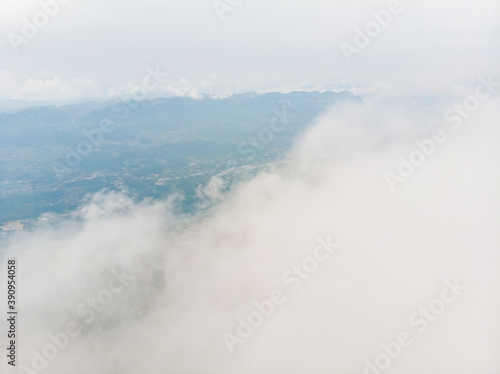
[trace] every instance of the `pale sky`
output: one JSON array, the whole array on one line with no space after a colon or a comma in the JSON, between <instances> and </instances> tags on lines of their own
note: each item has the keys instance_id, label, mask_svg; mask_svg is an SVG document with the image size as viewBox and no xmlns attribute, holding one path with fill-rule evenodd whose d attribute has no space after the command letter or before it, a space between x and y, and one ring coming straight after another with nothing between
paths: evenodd
<instances>
[{"instance_id":1,"label":"pale sky","mask_svg":"<svg viewBox=\"0 0 500 374\"><path fill-rule=\"evenodd\" d=\"M60 0L59 9L49 8L53 15L44 16L41 4L56 0L1 0L0 8L0 99L44 100L51 101L80 100L92 98L105 99L140 86L148 67L158 67L169 74L150 96L211 94L224 95L236 92L342 89L347 87L355 93L422 94L456 93L474 86L478 75L500 73L500 2L496 0L401 1L398 13L372 37L369 45L353 55L349 64L339 45L344 42L354 46L355 28L365 29L373 19L371 12L389 8L390 1L286 0L151 0L147 1L117 0ZM24 18L40 25L35 35L27 36ZM213 4L227 7L222 22Z\"/></svg>"}]
</instances>

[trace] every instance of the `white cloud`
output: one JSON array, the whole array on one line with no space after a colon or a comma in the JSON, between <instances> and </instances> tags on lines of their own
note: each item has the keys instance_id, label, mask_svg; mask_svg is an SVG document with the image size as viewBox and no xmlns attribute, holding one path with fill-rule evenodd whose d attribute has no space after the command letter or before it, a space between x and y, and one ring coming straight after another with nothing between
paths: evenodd
<instances>
[{"instance_id":1,"label":"white cloud","mask_svg":"<svg viewBox=\"0 0 500 374\"><path fill-rule=\"evenodd\" d=\"M57 77L44 79L29 79L23 82L16 90L13 96L14 99L17 99L29 101L53 101L70 100L99 96L98 86L90 79L64 79Z\"/></svg>"},{"instance_id":2,"label":"white cloud","mask_svg":"<svg viewBox=\"0 0 500 374\"><path fill-rule=\"evenodd\" d=\"M496 284L500 281L498 270L499 178L496 172L499 158L498 99L486 102L425 162L396 195L389 190L382 175L397 162L398 155L412 150L414 139L427 133L429 125L422 107L417 114L402 107L389 111L374 106L347 108L321 116L297 142L289 166L263 172L228 195L221 204L187 224L173 213L175 201L137 204L120 195L98 195L72 221L16 239L8 253L19 258L23 318L19 362L29 366L33 349L40 351L48 342L47 333L60 331L70 319L78 319L77 306L108 285L115 265L136 277L100 311L80 335L51 362L46 372L74 374L102 371L127 373L202 372L262 374L266 373L363 372L363 362L380 352L380 344L394 338L401 329L410 330L417 343L406 349L391 369L408 374L487 373L498 372L497 348L500 343L496 329L500 306ZM288 301L230 356L221 335L237 328L236 317L248 315L255 300L265 299L274 288L283 288ZM315 246L317 236L332 235L342 247L293 294L280 279L284 271L308 255ZM456 277L469 288L422 336L408 325L408 315L438 296L444 280Z\"/></svg>"},{"instance_id":3,"label":"white cloud","mask_svg":"<svg viewBox=\"0 0 500 374\"><path fill-rule=\"evenodd\" d=\"M0 98L3 97L11 97L16 90L18 85L15 76L11 73L7 71L0 71Z\"/></svg>"}]
</instances>

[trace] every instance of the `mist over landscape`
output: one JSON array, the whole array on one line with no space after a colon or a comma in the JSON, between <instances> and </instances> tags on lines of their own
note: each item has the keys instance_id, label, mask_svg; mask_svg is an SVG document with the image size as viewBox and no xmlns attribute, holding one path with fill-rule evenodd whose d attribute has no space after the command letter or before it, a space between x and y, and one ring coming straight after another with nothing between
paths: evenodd
<instances>
[{"instance_id":1,"label":"mist over landscape","mask_svg":"<svg viewBox=\"0 0 500 374\"><path fill-rule=\"evenodd\" d=\"M45 0L9 2L0 5L0 228L1 373L32 374L186 374L191 373L244 374L318 373L339 374L497 374L500 369L500 176L497 169L500 161L500 57L498 53L500 4L491 0L449 2L360 1L352 4L324 0L258 3L241 0L152 1L148 3Z\"/></svg>"},{"instance_id":2,"label":"mist over landscape","mask_svg":"<svg viewBox=\"0 0 500 374\"><path fill-rule=\"evenodd\" d=\"M82 330L53 361L48 360L46 372L89 372L106 370L125 373L146 372L301 372L305 370L343 372L363 371L363 361L377 355L380 343L394 338L400 330L412 331L416 343L394 364L404 373L439 373L448 368L465 373L482 367L485 373L495 368L494 346L498 340L498 297L490 291L499 285L497 268L498 176L493 171L498 161L498 151L487 145L497 142L499 133L492 118L498 117L498 100L485 108L460 132L454 133L394 195L384 179L384 172L394 167L401 151L410 147L408 130L417 123L400 123L402 113L377 112L376 107L360 104L322 113L294 143L290 165L265 170L225 195L220 202L201 217L178 215L176 196L163 201L135 202L123 193L99 193L63 222L54 216L49 227L13 238L8 248L8 256L16 256L23 264L19 275L23 292L23 342L25 365L52 340L47 336L64 330L67 323L75 320ZM287 299L252 335L229 354L222 336L225 331L235 334L237 317L250 314L255 300L266 300L273 289L282 289ZM457 280L468 288L422 336L410 325L407 317L439 295L445 279ZM285 285L281 278L285 270L311 254L318 238L330 238L340 245L336 252L293 292L294 281ZM129 278L107 306L94 299L117 273ZM395 124L406 131L393 140L387 140ZM466 348L468 355L458 355Z\"/></svg>"}]
</instances>

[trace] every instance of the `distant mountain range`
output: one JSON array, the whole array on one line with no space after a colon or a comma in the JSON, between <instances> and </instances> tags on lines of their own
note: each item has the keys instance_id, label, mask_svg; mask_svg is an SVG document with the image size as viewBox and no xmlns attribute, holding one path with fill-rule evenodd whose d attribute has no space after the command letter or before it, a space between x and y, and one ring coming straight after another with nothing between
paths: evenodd
<instances>
[{"instance_id":1,"label":"distant mountain range","mask_svg":"<svg viewBox=\"0 0 500 374\"><path fill-rule=\"evenodd\" d=\"M65 213L78 206L85 195L103 189L126 189L139 199L146 197L161 198L173 192L179 192L186 196L184 208L189 211L196 208L198 186L208 182L212 177L231 169L235 175L245 166L245 170L256 170L261 166L280 159L286 152L296 134L327 107L346 102L361 102L360 98L346 91L340 92L325 92L257 93L238 94L224 99L180 97L138 101L87 102L56 107L47 105L27 107L10 113L0 113L0 224L15 220L25 220L28 225L44 212Z\"/></svg>"}]
</instances>

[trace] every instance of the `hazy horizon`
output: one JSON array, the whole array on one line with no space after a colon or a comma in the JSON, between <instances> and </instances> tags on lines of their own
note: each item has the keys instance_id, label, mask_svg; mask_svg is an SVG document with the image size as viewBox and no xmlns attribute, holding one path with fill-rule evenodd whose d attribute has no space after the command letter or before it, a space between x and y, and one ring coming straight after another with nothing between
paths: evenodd
<instances>
[{"instance_id":1,"label":"hazy horizon","mask_svg":"<svg viewBox=\"0 0 500 374\"><path fill-rule=\"evenodd\" d=\"M500 4L498 0L423 1L391 0L332 1L168 0L135 1L5 0L0 3L0 229L1 374L498 374L500 369L500 176L497 169L500 159Z\"/></svg>"}]
</instances>

